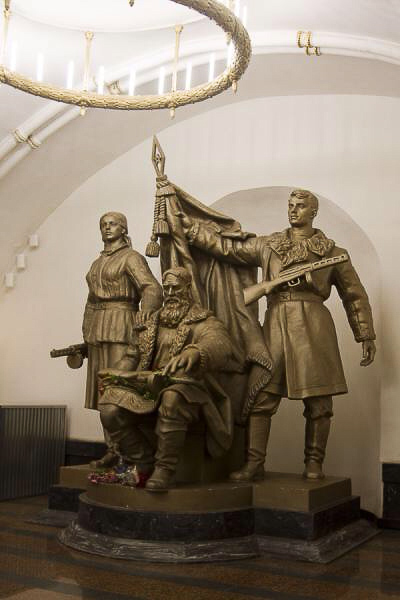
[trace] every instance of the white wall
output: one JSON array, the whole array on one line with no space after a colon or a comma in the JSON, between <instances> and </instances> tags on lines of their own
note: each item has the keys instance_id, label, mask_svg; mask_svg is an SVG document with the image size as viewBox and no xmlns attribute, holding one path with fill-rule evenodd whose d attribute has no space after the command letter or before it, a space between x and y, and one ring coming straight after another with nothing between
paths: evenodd
<instances>
[{"instance_id":1,"label":"white wall","mask_svg":"<svg viewBox=\"0 0 400 600\"><path fill-rule=\"evenodd\" d=\"M322 206L319 225L362 260L357 264L361 276L368 284L378 322L379 278L382 285L382 310L378 346L382 367L381 378L379 361L365 372L368 394L360 387L362 370L358 365L358 351L339 312L338 325L350 388L349 395L336 401L336 417L329 447L327 466L332 473L351 475L367 509L377 511L379 499L378 430L381 419L381 460L400 460L400 410L399 397L400 327L397 317L399 284L396 277L397 235L399 226L398 179L400 112L399 100L393 98L348 96L303 96L262 98L219 108L180 123L173 124L159 136L167 155L167 173L171 179L208 204L239 190L274 186L305 187L330 200L332 220L324 220ZM40 229L41 247L30 254L28 270L18 276L17 286L2 299L1 330L0 403L67 403L70 408L70 436L85 439L101 439L97 413L83 410L84 371L70 371L62 360L49 360L49 348L79 341L82 312L86 294L84 275L101 246L97 223L100 215L107 210L119 210L127 214L135 247L143 252L151 229L154 176L150 160L151 144L150 139L115 160L76 190L46 221ZM285 450L289 457L283 461L283 446L302 449L300 408L284 405L277 419L272 441L270 468L299 469L299 451ZM273 229L286 226L284 211L281 218L276 214ZM292 427L297 440L288 445L285 438ZM381 410L379 416L379 378L381 382ZM337 217L343 227L343 236L336 226ZM156 260L151 260L151 266L156 271ZM380 263L379 274L374 248Z\"/></svg>"}]
</instances>

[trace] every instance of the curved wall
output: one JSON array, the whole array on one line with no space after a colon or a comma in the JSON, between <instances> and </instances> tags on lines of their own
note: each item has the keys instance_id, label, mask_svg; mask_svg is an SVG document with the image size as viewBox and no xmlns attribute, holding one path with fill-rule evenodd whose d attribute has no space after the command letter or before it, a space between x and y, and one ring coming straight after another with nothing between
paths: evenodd
<instances>
[{"instance_id":1,"label":"curved wall","mask_svg":"<svg viewBox=\"0 0 400 600\"><path fill-rule=\"evenodd\" d=\"M379 335L377 363L365 371L358 366L359 348L354 344L337 301L334 309L351 393L336 402L336 415L327 464L329 472L352 475L356 493L362 493L364 507L377 512L379 503L379 421L382 420L381 459L400 460L400 407L397 400L400 390L400 378L396 366L400 360L400 326L397 321L397 297L400 290L394 274L396 254L393 250L393 239L400 223L397 197L400 121L399 100L391 98L348 96L298 96L262 98L215 109L183 122L173 124L159 136L167 156L166 171L171 179L208 205L238 190L280 186L308 187L329 200L325 217L321 206L320 227L350 251L373 299ZM143 252L151 230L154 177L150 160L151 142L150 138L104 167L71 194L40 228L41 247L28 255L28 270L18 275L17 286L2 298L0 346L2 358L0 369L0 403L64 403L69 405L69 435L76 438L101 439L97 413L83 410L84 371L70 371L62 360L49 360L48 352L51 348L79 341L82 313L86 295L84 275L101 247L98 225L98 217L109 208L127 213L135 247ZM284 405L273 432L269 468L299 470L302 441L301 408ZM376 254L379 260L382 285L382 316L379 320L379 277ZM276 230L285 226L286 217L275 208ZM382 360L382 390L379 398L380 358ZM246 216L248 209L242 202L241 215ZM151 260L151 266L156 272L156 260ZM366 386L359 387L365 375Z\"/></svg>"}]
</instances>

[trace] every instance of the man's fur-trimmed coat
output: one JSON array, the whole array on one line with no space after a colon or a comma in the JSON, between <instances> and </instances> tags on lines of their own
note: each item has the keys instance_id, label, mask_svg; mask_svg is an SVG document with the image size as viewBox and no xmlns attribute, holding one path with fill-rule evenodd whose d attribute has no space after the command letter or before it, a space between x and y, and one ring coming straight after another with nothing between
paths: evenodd
<instances>
[{"instance_id":1,"label":"man's fur-trimmed coat","mask_svg":"<svg viewBox=\"0 0 400 600\"><path fill-rule=\"evenodd\" d=\"M180 383L175 383L166 389L174 390L184 397L187 402L201 405L207 428L207 446L211 455L217 456L228 450L232 442L233 430L233 416L231 400L218 383L218 371L240 371L240 366L235 362L233 346L227 330L223 324L209 311L204 309L194 303L176 328L169 350L169 358L176 357L188 347L196 348L200 353L200 362L194 372L186 374L199 380L199 385ZM157 340L160 324L160 311L156 311L144 325L137 326L137 343L129 348L128 353L137 363L136 370L141 371L152 370L157 350Z\"/></svg>"}]
</instances>

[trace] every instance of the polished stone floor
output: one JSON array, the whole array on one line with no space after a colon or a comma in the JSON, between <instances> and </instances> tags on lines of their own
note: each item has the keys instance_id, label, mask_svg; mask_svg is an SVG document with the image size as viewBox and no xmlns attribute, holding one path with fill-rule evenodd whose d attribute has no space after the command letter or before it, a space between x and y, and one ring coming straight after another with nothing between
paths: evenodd
<instances>
[{"instance_id":1,"label":"polished stone floor","mask_svg":"<svg viewBox=\"0 0 400 600\"><path fill-rule=\"evenodd\" d=\"M389 598L400 598L400 531L385 530L380 535L327 566L263 558L231 563L179 565L144 564L137 562L110 560L71 551L59 544L56 538L57 528L34 524L28 521L46 506L46 497L0 502L0 597L16 600L62 600L73 599L122 600L249 600L253 599L288 600L367 600Z\"/></svg>"}]
</instances>

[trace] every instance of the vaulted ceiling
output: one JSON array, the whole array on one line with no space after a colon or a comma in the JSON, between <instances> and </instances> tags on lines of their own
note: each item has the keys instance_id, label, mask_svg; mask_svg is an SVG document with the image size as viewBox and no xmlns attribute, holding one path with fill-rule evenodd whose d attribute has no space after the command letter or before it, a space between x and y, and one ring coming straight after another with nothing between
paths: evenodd
<instances>
[{"instance_id":1,"label":"vaulted ceiling","mask_svg":"<svg viewBox=\"0 0 400 600\"><path fill-rule=\"evenodd\" d=\"M253 43L253 58L236 95L229 91L209 101L177 110L176 119L181 120L222 105L259 96L310 94L358 94L400 96L400 1L391 0L241 0L241 13L247 7L247 26ZM132 8L126 0L12 0L9 34L4 62L8 67L35 79L38 53L43 55L43 80L65 87L69 62L74 62L74 85L79 87L82 81L85 45L84 31L94 31L92 47L91 84L95 90L99 66L104 66L106 85L118 80L121 91L126 91L130 69L136 68L137 92L157 93L158 66L171 67L174 48L174 24L183 23L179 85L184 87L186 63L192 61L194 84L207 80L209 55L214 52L217 60L216 72L224 70L226 63L226 41L223 32L205 18L169 0L136 0ZM15 254L24 248L27 238L65 198L85 180L110 161L148 137L172 124L168 112L122 112L91 109L81 118L78 109L28 95L5 85L0 85L0 216L3 228L0 244L0 275L13 266ZM312 44L321 48L321 56L308 56L297 45L298 30L312 31Z\"/></svg>"}]
</instances>

